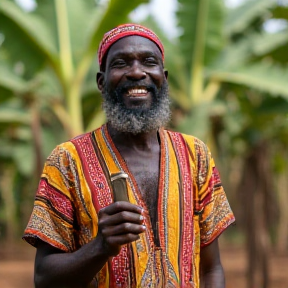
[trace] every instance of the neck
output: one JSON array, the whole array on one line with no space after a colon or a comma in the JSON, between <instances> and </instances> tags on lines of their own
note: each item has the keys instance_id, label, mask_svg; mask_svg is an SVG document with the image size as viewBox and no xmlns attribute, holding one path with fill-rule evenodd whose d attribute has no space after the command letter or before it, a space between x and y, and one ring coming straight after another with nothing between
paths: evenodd
<instances>
[{"instance_id":1,"label":"neck","mask_svg":"<svg viewBox=\"0 0 288 288\"><path fill-rule=\"evenodd\" d=\"M158 131L157 130L153 130L148 132L135 134L124 132L119 131L114 128L108 123L107 124L108 132L117 148L121 148L123 147L131 149L148 150L152 149L152 146L157 145L155 144L159 145L158 135Z\"/></svg>"}]
</instances>

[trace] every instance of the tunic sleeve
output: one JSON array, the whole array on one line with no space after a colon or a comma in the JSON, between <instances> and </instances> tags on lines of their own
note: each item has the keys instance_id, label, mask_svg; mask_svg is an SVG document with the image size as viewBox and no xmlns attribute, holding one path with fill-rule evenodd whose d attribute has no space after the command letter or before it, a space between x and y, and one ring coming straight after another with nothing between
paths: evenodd
<instances>
[{"instance_id":1,"label":"tunic sleeve","mask_svg":"<svg viewBox=\"0 0 288 288\"><path fill-rule=\"evenodd\" d=\"M197 174L196 179L198 192L196 196L196 209L200 216L200 239L201 247L208 245L214 240L230 225L235 221L235 219L221 182L220 176L210 152L206 145L199 140L195 140L195 145L197 168L196 166Z\"/></svg>"},{"instance_id":2,"label":"tunic sleeve","mask_svg":"<svg viewBox=\"0 0 288 288\"><path fill-rule=\"evenodd\" d=\"M66 149L60 146L58 146L47 159L44 168L36 194L32 213L26 229L25 228L23 239L32 245L36 247L39 239L63 251L68 252L75 250L75 241L73 236L74 230L73 226L75 217L72 203L71 194L74 188L74 183L71 178L73 174L72 169L73 160Z\"/></svg>"}]
</instances>

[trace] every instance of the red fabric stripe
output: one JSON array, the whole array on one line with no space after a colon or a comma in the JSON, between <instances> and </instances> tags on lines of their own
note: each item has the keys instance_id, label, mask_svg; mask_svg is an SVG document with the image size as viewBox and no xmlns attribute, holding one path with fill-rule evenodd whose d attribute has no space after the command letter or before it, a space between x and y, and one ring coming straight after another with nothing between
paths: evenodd
<instances>
[{"instance_id":1,"label":"red fabric stripe","mask_svg":"<svg viewBox=\"0 0 288 288\"><path fill-rule=\"evenodd\" d=\"M112 203L112 195L107 181L104 174L101 166L96 156L92 142L92 138L90 133L87 133L71 140L75 147L78 153L81 160L82 165L85 177L88 184L91 190L93 203L95 208L97 212L102 208L107 206Z\"/></svg>"},{"instance_id":2,"label":"red fabric stripe","mask_svg":"<svg viewBox=\"0 0 288 288\"><path fill-rule=\"evenodd\" d=\"M62 193L48 183L46 179L41 179L39 185L36 197L42 197L48 200L53 208L60 213L66 217L72 222L73 220L73 208L69 199Z\"/></svg>"},{"instance_id":3,"label":"red fabric stripe","mask_svg":"<svg viewBox=\"0 0 288 288\"><path fill-rule=\"evenodd\" d=\"M183 195L181 195L183 200L181 204L182 204L182 232L180 242L181 243L180 260L179 267L181 267L180 276L180 280L183 286L184 287L188 287L192 274L191 260L193 255L193 244L194 240L193 229L193 188L191 168L190 166L188 148L184 138L180 133L170 132L169 133L171 137L176 154L178 159L178 163L180 167L180 171L182 178L182 187Z\"/></svg>"}]
</instances>

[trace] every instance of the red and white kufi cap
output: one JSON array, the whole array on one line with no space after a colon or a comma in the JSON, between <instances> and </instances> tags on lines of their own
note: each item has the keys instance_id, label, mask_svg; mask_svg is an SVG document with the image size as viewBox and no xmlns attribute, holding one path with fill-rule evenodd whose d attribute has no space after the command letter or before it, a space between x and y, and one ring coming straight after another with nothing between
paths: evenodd
<instances>
[{"instance_id":1,"label":"red and white kufi cap","mask_svg":"<svg viewBox=\"0 0 288 288\"><path fill-rule=\"evenodd\" d=\"M148 39L154 42L159 48L162 55L162 59L164 62L164 49L163 45L158 37L154 32L147 28L138 24L122 24L124 25L120 25L104 34L102 41L100 43L98 51L98 56L99 66L101 66L104 57L106 53L113 44L120 39L121 39L128 36L140 36Z\"/></svg>"}]
</instances>

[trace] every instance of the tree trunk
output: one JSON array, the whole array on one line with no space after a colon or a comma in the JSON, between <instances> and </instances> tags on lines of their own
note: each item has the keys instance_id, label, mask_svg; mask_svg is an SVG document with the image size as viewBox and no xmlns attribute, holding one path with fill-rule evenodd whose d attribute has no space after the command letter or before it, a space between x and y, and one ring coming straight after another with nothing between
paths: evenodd
<instances>
[{"instance_id":1,"label":"tree trunk","mask_svg":"<svg viewBox=\"0 0 288 288\"><path fill-rule=\"evenodd\" d=\"M17 237L18 228L18 224L16 216L17 215L15 199L13 191L13 183L15 172L12 166L7 165L3 168L3 170L0 176L0 189L2 193L1 194L4 204L4 213L6 229L5 233L5 237L7 241L7 243L12 244L14 244L13 243ZM2 235L1 231L0 232Z\"/></svg>"},{"instance_id":2,"label":"tree trunk","mask_svg":"<svg viewBox=\"0 0 288 288\"><path fill-rule=\"evenodd\" d=\"M31 125L31 129L33 137L33 144L35 151L35 162L36 160L35 167L35 176L40 177L43 167L44 163L42 149L41 125L40 120L39 110L39 106L35 99L33 100L30 106L31 113L32 117Z\"/></svg>"},{"instance_id":3,"label":"tree trunk","mask_svg":"<svg viewBox=\"0 0 288 288\"><path fill-rule=\"evenodd\" d=\"M277 241L276 245L277 249L278 252L282 253L287 251L288 239L288 224L287 226L288 212L287 206L288 200L288 195L287 190L288 184L287 171L284 171L287 173L281 173L278 178L277 185L279 206L279 218L277 236Z\"/></svg>"},{"instance_id":4,"label":"tree trunk","mask_svg":"<svg viewBox=\"0 0 288 288\"><path fill-rule=\"evenodd\" d=\"M248 257L248 269L247 273L248 287L251 288L268 288L269 280L269 259L268 255L269 251L269 240L268 217L270 204L272 206L271 200L272 187L271 174L269 151L267 145L263 142L253 148L244 161L244 168L242 181L240 183L239 191L243 200L243 215Z\"/></svg>"}]
</instances>

